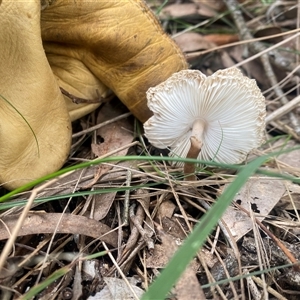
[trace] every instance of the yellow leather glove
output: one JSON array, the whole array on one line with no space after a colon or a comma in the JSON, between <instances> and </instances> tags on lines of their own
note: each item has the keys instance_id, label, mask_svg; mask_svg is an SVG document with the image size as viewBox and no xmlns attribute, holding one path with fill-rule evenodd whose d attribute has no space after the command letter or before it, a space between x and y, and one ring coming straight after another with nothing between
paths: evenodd
<instances>
[{"instance_id":1,"label":"yellow leather glove","mask_svg":"<svg viewBox=\"0 0 300 300\"><path fill-rule=\"evenodd\" d=\"M105 97L112 90L140 121L145 122L151 115L146 103L145 91L150 87L154 86L168 78L171 74L187 67L184 57L173 41L164 33L155 17L144 2L140 0L112 1L86 1L82 0L72 1L60 0L48 1L40 16L40 0L29 0L25 2L10 0L2 0L0 7L0 169L0 182L10 189L15 188L27 182L57 170L61 167L68 155L71 137L70 119L75 120L96 108L99 104L75 104L61 94L59 87L78 97L89 99L96 99L100 96Z\"/></svg>"},{"instance_id":2,"label":"yellow leather glove","mask_svg":"<svg viewBox=\"0 0 300 300\"><path fill-rule=\"evenodd\" d=\"M12 189L59 169L67 158L71 141L71 125L68 112L57 82L46 58L42 44L40 24L40 5L39 0L17 1L2 0L0 7L0 183L5 185L7 189Z\"/></svg>"},{"instance_id":3,"label":"yellow leather glove","mask_svg":"<svg viewBox=\"0 0 300 300\"><path fill-rule=\"evenodd\" d=\"M186 61L176 44L165 34L156 18L144 2L140 0L110 1L97 0L93 1L74 1L56 0L42 12L41 25L45 51L54 73L59 79L59 85L72 94L80 97L93 99L97 98L96 89L103 97L107 91L103 84L114 92L119 98L140 121L144 122L152 115L147 106L145 93L148 88L156 85L165 80L172 74L187 67ZM81 115L76 112L77 107L72 104L71 119L76 118ZM83 105L87 111L89 106L93 109L95 105Z\"/></svg>"}]
</instances>

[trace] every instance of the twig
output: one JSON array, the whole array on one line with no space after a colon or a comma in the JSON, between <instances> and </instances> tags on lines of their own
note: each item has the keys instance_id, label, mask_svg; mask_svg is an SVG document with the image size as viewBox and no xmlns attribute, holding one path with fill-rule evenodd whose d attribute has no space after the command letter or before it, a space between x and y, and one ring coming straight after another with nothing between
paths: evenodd
<instances>
[{"instance_id":1,"label":"twig","mask_svg":"<svg viewBox=\"0 0 300 300\"><path fill-rule=\"evenodd\" d=\"M270 124L275 128L276 128L281 131L289 135L290 135L296 140L300 142L300 137L296 134L294 130L286 124L285 124L279 120L275 121L271 121Z\"/></svg>"},{"instance_id":2,"label":"twig","mask_svg":"<svg viewBox=\"0 0 300 300\"><path fill-rule=\"evenodd\" d=\"M151 238L144 229L141 224L140 221L137 216L134 215L134 208L135 206L133 205L130 210L130 218L136 228L137 228L143 239L146 243L149 250L153 250L154 248L154 244L152 239Z\"/></svg>"},{"instance_id":3,"label":"twig","mask_svg":"<svg viewBox=\"0 0 300 300\"><path fill-rule=\"evenodd\" d=\"M266 117L266 124L268 124L270 122L275 120L276 119L281 117L289 112L295 108L300 102L300 96L297 96L297 97L287 103L281 107L270 114Z\"/></svg>"},{"instance_id":4,"label":"twig","mask_svg":"<svg viewBox=\"0 0 300 300\"><path fill-rule=\"evenodd\" d=\"M123 220L123 226L128 226L129 222L128 221L129 210L130 196L130 189L126 190L124 194L124 203ZM128 168L126 175L126 183L125 181L126 187L130 187L131 183L131 178L132 174L130 170Z\"/></svg>"},{"instance_id":5,"label":"twig","mask_svg":"<svg viewBox=\"0 0 300 300\"><path fill-rule=\"evenodd\" d=\"M120 265L120 269L127 273L129 271L128 268L129 265L140 251L141 249L145 247L145 243L142 238L140 238L137 244L133 250L129 253L128 254L130 255L126 255L126 256ZM112 272L109 272L109 274L112 274Z\"/></svg>"},{"instance_id":6,"label":"twig","mask_svg":"<svg viewBox=\"0 0 300 300\"><path fill-rule=\"evenodd\" d=\"M260 291L258 289L254 282L252 277L250 276L248 276L246 279L247 284L248 288L252 295L254 300L258 300L262 299L262 295ZM248 269L245 273L245 274L249 275L249 273ZM266 285L264 284L261 286L263 287Z\"/></svg>"},{"instance_id":7,"label":"twig","mask_svg":"<svg viewBox=\"0 0 300 300\"><path fill-rule=\"evenodd\" d=\"M134 290L126 277L118 265L116 261L111 253L108 248L105 242L102 243L105 249L108 253L108 255L110 258L115 267L126 284L130 290L134 299L139 300L139 298L136 294Z\"/></svg>"},{"instance_id":8,"label":"twig","mask_svg":"<svg viewBox=\"0 0 300 300\"><path fill-rule=\"evenodd\" d=\"M132 226L131 232L126 244L123 254L120 260L118 260L118 263L121 265L128 255L128 252L132 252L134 248L135 248L139 238L140 234L136 226ZM137 208L136 214L136 218L137 218L139 223L142 223L145 217L145 212L142 206L140 204ZM132 209L133 211L136 205L136 202L134 202L131 206L129 212L130 216L132 213Z\"/></svg>"},{"instance_id":9,"label":"twig","mask_svg":"<svg viewBox=\"0 0 300 300\"><path fill-rule=\"evenodd\" d=\"M267 291L279 300L288 300L288 299L273 289L271 286L267 286ZM250 277L261 287L263 287L264 283L263 282L259 277L254 276Z\"/></svg>"},{"instance_id":10,"label":"twig","mask_svg":"<svg viewBox=\"0 0 300 300\"><path fill-rule=\"evenodd\" d=\"M248 28L244 19L241 11L239 8L241 5L235 0L223 0L232 14L232 16L239 30L239 32L243 40L253 40L253 37ZM268 51L269 53L269 57L274 65L275 65L280 69L282 69L290 71L294 69L295 65L293 61L283 57L278 50L274 48L272 51ZM257 53L263 51L267 49L262 43L258 42L254 42L249 44L249 48L253 53Z\"/></svg>"},{"instance_id":11,"label":"twig","mask_svg":"<svg viewBox=\"0 0 300 300\"><path fill-rule=\"evenodd\" d=\"M265 54L261 56L261 59L267 75L276 95L280 98L280 102L281 102L283 106L288 104L290 102L284 94L281 88L277 85L278 82L275 75L272 67L269 60L268 56ZM293 126L297 135L300 135L300 124L298 119L294 113L290 111L289 115L291 123Z\"/></svg>"},{"instance_id":12,"label":"twig","mask_svg":"<svg viewBox=\"0 0 300 300\"><path fill-rule=\"evenodd\" d=\"M118 121L124 118L126 118L130 116L131 114L130 112L118 116L109 120L86 129L80 132L73 134L72 137L73 138L80 136L93 131L100 128L112 123L116 121Z\"/></svg>"}]
</instances>

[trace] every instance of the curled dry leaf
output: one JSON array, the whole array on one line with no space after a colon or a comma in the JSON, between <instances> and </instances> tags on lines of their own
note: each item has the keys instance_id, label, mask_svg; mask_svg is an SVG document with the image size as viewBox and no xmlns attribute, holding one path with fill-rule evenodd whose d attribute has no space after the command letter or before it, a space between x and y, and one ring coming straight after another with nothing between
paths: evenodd
<instances>
[{"instance_id":1,"label":"curled dry leaf","mask_svg":"<svg viewBox=\"0 0 300 300\"><path fill-rule=\"evenodd\" d=\"M193 32L186 32L175 36L174 39L183 52L187 53L187 58L190 63L194 61L197 62L203 51L207 50L212 49L220 45L228 44L239 40L239 36L232 34L217 34L203 35ZM221 64L217 59L210 56L210 60L214 60L209 64L214 70L214 64L218 70ZM230 67L234 64L231 60L230 64L223 63L224 66ZM225 51L223 51L221 56L223 57ZM207 57L206 60L208 64ZM216 56L216 53L213 55Z\"/></svg>"},{"instance_id":2,"label":"curled dry leaf","mask_svg":"<svg viewBox=\"0 0 300 300\"><path fill-rule=\"evenodd\" d=\"M285 190L284 182L281 180L257 177L250 178L247 182L236 196L233 201L239 201L240 205L248 211L252 208L256 216L259 221L263 221L264 217L268 215L284 194ZM241 238L253 228L253 220L243 212L231 207L229 207L223 215L222 219L226 226L231 232L231 234L237 242ZM229 185L225 185L225 188Z\"/></svg>"},{"instance_id":3,"label":"curled dry leaf","mask_svg":"<svg viewBox=\"0 0 300 300\"><path fill-rule=\"evenodd\" d=\"M96 239L99 239L115 247L118 245L117 238L117 234L115 231L111 231L111 228L104 224L83 216L69 214L51 213L40 213L37 212L33 213L29 213L24 222L19 232L19 236L47 233L54 233L56 228L57 227L57 233L79 234L92 237ZM19 215L10 215L2 218L2 221L0 225L0 240L7 239L9 238L10 234L14 227Z\"/></svg>"}]
</instances>

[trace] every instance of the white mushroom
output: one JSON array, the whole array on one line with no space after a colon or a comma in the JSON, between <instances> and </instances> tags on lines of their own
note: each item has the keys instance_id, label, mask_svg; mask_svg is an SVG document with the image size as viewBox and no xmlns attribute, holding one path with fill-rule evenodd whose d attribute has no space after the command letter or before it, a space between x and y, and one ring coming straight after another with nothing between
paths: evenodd
<instances>
[{"instance_id":1,"label":"white mushroom","mask_svg":"<svg viewBox=\"0 0 300 300\"><path fill-rule=\"evenodd\" d=\"M198 70L184 70L174 74L164 82L155 87L150 88L147 92L148 106L154 115L144 123L145 134L151 144L158 148L170 148L170 155L176 157L187 157L232 164L241 163L250 151L260 146L264 140L265 118L266 113L265 106L265 100L255 81L245 77L236 67L218 71L212 75L207 77Z\"/></svg>"}]
</instances>

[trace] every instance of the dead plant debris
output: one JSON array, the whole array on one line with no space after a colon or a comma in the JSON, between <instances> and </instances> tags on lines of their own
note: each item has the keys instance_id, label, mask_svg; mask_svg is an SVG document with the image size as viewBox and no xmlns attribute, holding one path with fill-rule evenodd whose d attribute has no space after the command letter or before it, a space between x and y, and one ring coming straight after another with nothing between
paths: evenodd
<instances>
[{"instance_id":1,"label":"dead plant debris","mask_svg":"<svg viewBox=\"0 0 300 300\"><path fill-rule=\"evenodd\" d=\"M200 170L194 183L182 182L182 168L176 169L161 163L149 163L137 161L113 162L78 170L56 180L38 193L22 226L0 273L1 299L17 299L59 270L68 271L36 295L36 299L139 299L201 217L235 177L235 172L221 169ZM299 111L299 5L292 1L242 1L228 0L208 1L204 0L176 1L147 0L149 5L157 14L166 32L171 35L185 53L191 68L200 70L209 75L220 69L237 66L248 76L255 79L262 90L267 101L266 143L250 156L249 160L262 154L287 150L299 146L300 134ZM236 197L217 227L174 288L169 293L169 299L300 299L300 274L298 268L280 267L290 263L288 256L267 233L271 232L293 258L299 262L300 191L299 186L286 181L256 175L252 177ZM107 156L155 154L159 153L142 139L141 125L132 118L116 98L103 104L100 108L73 124L73 145L67 165ZM10 209L1 204L0 230L1 250L9 238L31 191L13 197ZM300 173L300 149L271 158L263 167L267 170L299 177ZM243 275L264 269L265 273L238 280ZM117 117L125 113L121 119Z\"/></svg>"}]
</instances>

